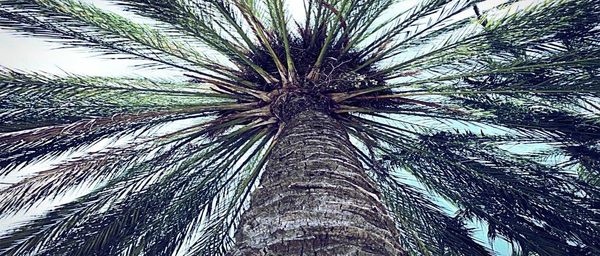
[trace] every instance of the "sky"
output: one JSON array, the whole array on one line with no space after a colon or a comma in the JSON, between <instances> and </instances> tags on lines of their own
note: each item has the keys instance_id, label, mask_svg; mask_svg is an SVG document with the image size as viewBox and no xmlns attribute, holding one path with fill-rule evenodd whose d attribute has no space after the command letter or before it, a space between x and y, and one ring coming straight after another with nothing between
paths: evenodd
<instances>
[{"instance_id":1,"label":"sky","mask_svg":"<svg viewBox=\"0 0 600 256\"><path fill-rule=\"evenodd\" d=\"M137 60L113 59L118 56L108 57L83 48L62 48L60 42L49 42L45 40L28 36L20 36L5 30L0 29L0 66L23 71L41 71L60 75L73 74L100 76L118 76L160 78L181 77L181 73L170 69L158 70L134 68L134 65L144 63ZM0 234L6 231L20 222L42 213L57 204L67 202L83 192L77 190L58 200L46 202L25 213L21 212L9 218L0 218ZM304 19L302 1L298 0L286 1L292 13L292 17L298 20ZM25 168L26 171L33 172L47 169L62 159L47 160ZM501 256L510 255L510 247L506 242L498 241L494 244L494 248ZM477 238L483 241L487 241L485 233L485 225L478 223L473 223L473 227L478 228ZM106 146L106 143L99 143L89 150L99 150ZM114 10L119 11L101 1L95 1L87 0ZM405 0L406 6L412 6L418 0ZM455 208L447 203L442 202L451 213ZM0 189L3 182L11 182L10 178L0 180ZM485 5L496 0L484 2L481 9L485 9ZM74 152L80 155L86 152ZM537 2L534 0L525 2Z\"/></svg>"}]
</instances>

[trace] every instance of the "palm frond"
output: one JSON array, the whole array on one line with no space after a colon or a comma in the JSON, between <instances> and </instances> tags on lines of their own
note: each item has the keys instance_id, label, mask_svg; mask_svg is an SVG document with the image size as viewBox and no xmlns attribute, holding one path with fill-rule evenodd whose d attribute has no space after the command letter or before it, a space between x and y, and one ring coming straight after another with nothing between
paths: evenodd
<instances>
[{"instance_id":1,"label":"palm frond","mask_svg":"<svg viewBox=\"0 0 600 256\"><path fill-rule=\"evenodd\" d=\"M0 215L5 216L17 210L27 210L42 200L49 198L55 198L63 193L76 186L83 184L87 181L105 180L117 175L122 170L124 170L138 159L145 159L149 153L149 147L142 148L131 145L129 147L115 148L81 157L61 164L51 169L39 172L5 188L0 191L0 195L7 199L0 202Z\"/></svg>"},{"instance_id":2,"label":"palm frond","mask_svg":"<svg viewBox=\"0 0 600 256\"><path fill-rule=\"evenodd\" d=\"M186 129L186 135L180 132L170 133L165 149L153 154L147 159L129 166L115 165L102 165L92 166L96 172L111 172L113 178L93 192L79 199L77 203L59 207L51 212L59 213L65 211L71 212L68 216L48 214L51 222L40 223L35 221L5 236L1 243L11 244L2 248L9 248L5 253L12 255L40 250L50 253L61 253L69 251L77 253L86 253L99 250L119 252L125 250L134 244L141 243L151 248L157 243L169 242L170 247L157 246L157 250L174 250L183 239L172 240L170 236L158 241L153 239L140 241L135 238L142 235L155 236L159 234L155 232L146 233L149 229L158 227L141 225L125 229L126 223L137 222L145 215L149 224L160 225L164 223L155 221L161 213L170 212L171 201L176 209L193 212L187 215L188 219L181 220L182 216L174 215L173 221L185 221L184 226L178 225L170 228L179 228L177 232L183 232L190 223L200 215L220 193L223 188L213 182L222 182L229 167L246 152L253 143L246 142L245 138L252 135L247 132L270 123L253 123L237 129L213 142L198 140L206 137L211 128L196 132ZM181 199L181 186L206 192L186 194L185 200ZM202 206L188 208L188 203L196 203ZM25 243L20 240L23 235L29 237ZM234 127L238 122L229 122L228 127ZM190 149L197 150L195 154L186 154ZM140 204L140 207L129 207L132 203ZM235 150L244 144L249 145L243 149ZM146 207L157 204L161 207ZM206 199L198 198L206 195ZM154 151L160 148L152 147Z\"/></svg>"},{"instance_id":3,"label":"palm frond","mask_svg":"<svg viewBox=\"0 0 600 256\"><path fill-rule=\"evenodd\" d=\"M215 1L197 2L193 3L179 0L162 1L148 0L140 0L136 1L118 2L131 8L145 15L170 24L201 40L206 45L212 49L225 56L239 66L245 66L249 67L256 72L269 83L276 81L268 72L248 58L248 53L256 51L257 46L243 29L243 25L239 19L231 3L224 1ZM229 38L225 37L220 31L224 31L228 33ZM233 35L228 31L236 31L238 35ZM245 45L240 43L239 37L242 38ZM241 13L243 12L237 4L236 5Z\"/></svg>"},{"instance_id":4,"label":"palm frond","mask_svg":"<svg viewBox=\"0 0 600 256\"><path fill-rule=\"evenodd\" d=\"M412 41L420 39L420 37L428 33L439 34L440 31L436 31L436 28L442 31L447 31L446 23L451 23L450 19L466 10L471 8L472 5L482 1L459 1L437 0L431 0L419 4L407 11L394 16L389 20L393 25L389 27L384 23L376 28L371 34L375 33L380 30L384 30L383 33L362 49L362 56L366 57L365 66L369 64L378 62L395 56L402 52L400 49L411 45ZM419 22L426 23L420 27ZM423 21L427 18L427 22Z\"/></svg>"},{"instance_id":5,"label":"palm frond","mask_svg":"<svg viewBox=\"0 0 600 256\"><path fill-rule=\"evenodd\" d=\"M547 58L557 54L568 55L568 50L576 50L593 49L597 42L598 30L591 24L597 24L598 8L593 1L550 1L543 3L537 4L523 11L510 13L498 18L487 17L488 25L482 29L474 25L454 31L448 31L450 36L441 34L439 39L430 39L437 44L431 49L424 52L421 46L421 52L415 56L386 68L381 72L402 72L408 68L424 70L438 74L445 74L449 72L466 71L472 72L475 67L483 67L483 70L490 70L490 61L501 65L509 62L518 63L539 58ZM568 11L570 15L568 19L559 20L564 10ZM572 45L574 41L581 42L576 46ZM584 57L577 60L586 60ZM531 69L536 66L526 68Z\"/></svg>"},{"instance_id":6,"label":"palm frond","mask_svg":"<svg viewBox=\"0 0 600 256\"><path fill-rule=\"evenodd\" d=\"M462 142L464 138L456 139L446 134L437 134L426 138L418 148L395 152L391 157L432 189L460 205L466 218L478 217L487 221L490 225L489 236L493 238L498 233L519 243L520 247L528 251L534 251L542 255L553 255L557 253L584 253L593 252L597 246L595 239L599 231L597 225L590 222L598 214L588 209L590 205L595 205L598 191L557 170L523 160L511 160L498 151L488 147L471 147ZM436 157L443 153L443 158Z\"/></svg>"},{"instance_id":7,"label":"palm frond","mask_svg":"<svg viewBox=\"0 0 600 256\"><path fill-rule=\"evenodd\" d=\"M228 197L221 202L216 203L212 212L213 216L203 224L207 226L202 229L198 239L190 248L186 254L191 255L205 254L212 255L226 254L234 245L233 239L230 234L236 228L244 208L248 203L249 195L257 181L260 174L264 167L273 146L277 138L277 134L271 134L272 138L269 142L266 138L257 146L257 150L243 161L236 170L236 173L242 171L242 174L230 189Z\"/></svg>"},{"instance_id":8,"label":"palm frond","mask_svg":"<svg viewBox=\"0 0 600 256\"><path fill-rule=\"evenodd\" d=\"M175 83L157 82L145 79L109 78L74 76L60 77L35 73L22 73L10 70L0 71L0 108L4 111L1 115L5 121L0 127L0 131L5 132L15 131L43 126L56 125L71 123L85 119L108 117L119 114L138 114L152 112L180 110L187 107L233 102L230 96L211 92L208 88L189 83Z\"/></svg>"},{"instance_id":9,"label":"palm frond","mask_svg":"<svg viewBox=\"0 0 600 256\"><path fill-rule=\"evenodd\" d=\"M128 114L102 118L84 120L62 125L53 125L20 132L7 133L0 135L0 144L4 149L0 157L0 163L3 165L2 174L12 171L16 166L36 160L56 156L70 149L78 149L91 144L103 138L118 136L137 131L143 131L148 128L165 122L185 118L181 115L162 115L156 112L151 112L143 114Z\"/></svg>"},{"instance_id":10,"label":"palm frond","mask_svg":"<svg viewBox=\"0 0 600 256\"><path fill-rule=\"evenodd\" d=\"M591 209L596 203L598 190L577 179L573 173L568 174L565 170L547 166L503 152L492 143L496 140L485 135L465 134L453 134L446 132L437 132L430 135L420 135L416 141L399 129L359 119L355 119L354 127L362 141L370 149L364 159L370 160L376 166L400 167L409 172L431 190L454 202L462 209L465 220L469 220L475 217L485 220L490 226L489 237L494 238L498 233L517 243L526 251L534 251L541 255L551 255L570 252L585 253L594 251L597 246L594 239L598 234L598 226L590 221L596 218L597 213ZM388 170L382 177L393 176ZM576 210L578 217L572 216ZM577 241L575 245L571 241Z\"/></svg>"},{"instance_id":11,"label":"palm frond","mask_svg":"<svg viewBox=\"0 0 600 256\"><path fill-rule=\"evenodd\" d=\"M389 166L384 161L375 159L373 146L367 143L368 152L362 152L358 147L357 149L361 154L361 159L370 169L379 185L383 197L388 208L393 214L401 234L400 240L408 252L418 255L439 255L449 253L453 255L492 255L489 251L473 239L470 229L465 227L461 220L446 215L438 206L433 203L431 198L412 186L407 184L397 175L388 171ZM373 142L375 141L359 135L363 142Z\"/></svg>"},{"instance_id":12,"label":"palm frond","mask_svg":"<svg viewBox=\"0 0 600 256\"><path fill-rule=\"evenodd\" d=\"M174 173L168 175L159 182L131 196L126 200L117 204L102 217L96 217L85 223L86 233L81 233L74 229L64 235L58 243L46 252L53 253L75 252L81 254L97 251L101 248L114 252L127 251L129 255L137 251L141 253L168 254L178 248L184 240L186 232L196 224L203 213L220 195L224 186L230 186L227 182L228 178L224 172L243 154L247 152L248 147L243 147L238 151L231 150L242 145L252 145L239 138L232 144L227 143L216 147L197 159L190 159L179 166L175 172L180 173L188 169L187 175L176 177ZM182 186L189 188L188 192L181 193ZM130 222L141 224L134 227L129 225ZM109 241L103 238L110 237Z\"/></svg>"}]
</instances>

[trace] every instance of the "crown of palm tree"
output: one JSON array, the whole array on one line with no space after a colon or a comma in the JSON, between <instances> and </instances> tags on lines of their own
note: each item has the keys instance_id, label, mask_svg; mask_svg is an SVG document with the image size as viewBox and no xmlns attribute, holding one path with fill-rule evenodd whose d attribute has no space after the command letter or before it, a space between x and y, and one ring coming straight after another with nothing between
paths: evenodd
<instances>
[{"instance_id":1,"label":"crown of palm tree","mask_svg":"<svg viewBox=\"0 0 600 256\"><path fill-rule=\"evenodd\" d=\"M489 224L489 238L500 235L513 243L521 255L600 255L599 199L600 163L600 77L600 3L596 0L549 0L516 10L510 8L517 0L505 1L483 11L476 6L484 0L425 0L411 6L396 0L306 0L304 6L305 20L294 21L282 0L109 0L144 18L144 24L77 0L0 0L0 26L20 34L43 36L73 47L89 47L107 54L121 54L150 61L150 68L177 68L188 78L184 81L105 77L65 76L1 69L0 79L0 175L17 174L24 165L86 147L104 138L127 137L127 143L69 160L25 178L0 190L0 216L8 216L88 182L96 184L93 190L0 237L0 249L5 255L122 254L170 255L176 253L208 255L225 254L234 244L232 237L273 148L291 116L310 105L330 115L343 125L365 170L378 187L399 231L398 241L410 255L489 255L490 251L476 241L466 223L477 219ZM452 217L434 202L440 197L458 207L459 213ZM543 149L523 154L507 149L512 145L544 145Z\"/></svg>"}]
</instances>

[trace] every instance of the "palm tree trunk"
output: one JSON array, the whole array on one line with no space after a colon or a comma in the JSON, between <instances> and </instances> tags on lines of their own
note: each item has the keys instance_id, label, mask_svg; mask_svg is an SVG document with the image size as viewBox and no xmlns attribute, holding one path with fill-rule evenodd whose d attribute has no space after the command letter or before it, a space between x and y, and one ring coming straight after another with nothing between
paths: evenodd
<instances>
[{"instance_id":1,"label":"palm tree trunk","mask_svg":"<svg viewBox=\"0 0 600 256\"><path fill-rule=\"evenodd\" d=\"M261 180L260 186L253 194L249 210L242 215L240 224L235 236L237 246L232 255L403 255L397 240L397 229L380 200L374 185L367 176L352 148L347 133L337 121L327 114L314 109L304 111L292 116L273 150Z\"/></svg>"}]
</instances>

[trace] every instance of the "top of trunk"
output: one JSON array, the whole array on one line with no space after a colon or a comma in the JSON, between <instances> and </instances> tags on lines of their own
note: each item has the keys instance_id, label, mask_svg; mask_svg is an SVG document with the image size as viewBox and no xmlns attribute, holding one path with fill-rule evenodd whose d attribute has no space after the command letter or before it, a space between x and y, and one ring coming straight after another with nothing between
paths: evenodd
<instances>
[{"instance_id":1,"label":"top of trunk","mask_svg":"<svg viewBox=\"0 0 600 256\"><path fill-rule=\"evenodd\" d=\"M329 113L333 107L334 103L332 99L329 97L317 92L310 91L294 88L277 91L278 95L274 95L274 99L270 106L272 114L280 120L286 122L290 120L295 115L303 111L310 110L314 110L325 113Z\"/></svg>"}]
</instances>

